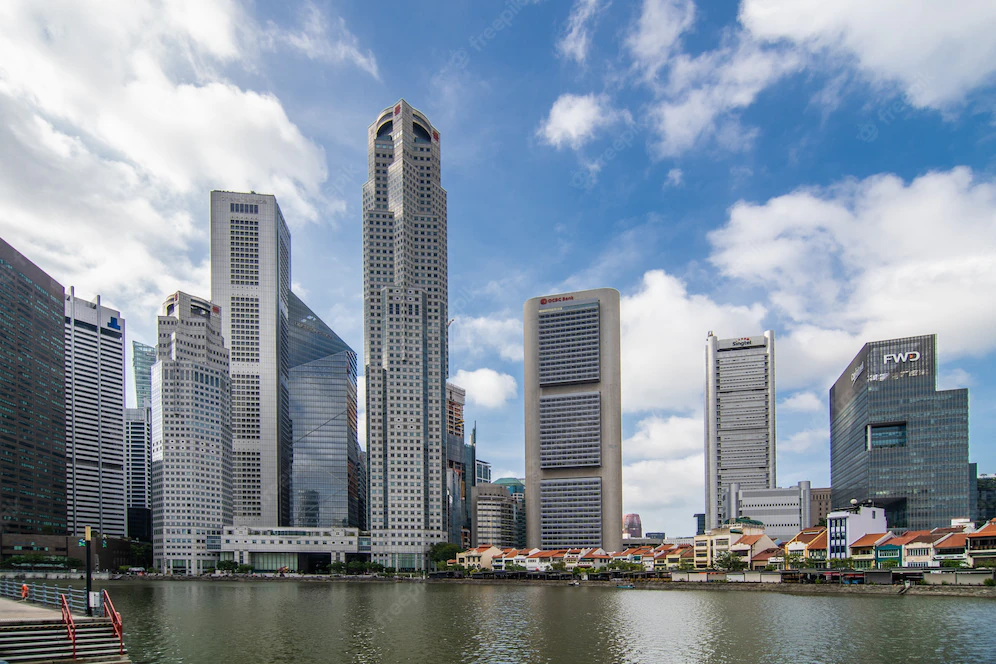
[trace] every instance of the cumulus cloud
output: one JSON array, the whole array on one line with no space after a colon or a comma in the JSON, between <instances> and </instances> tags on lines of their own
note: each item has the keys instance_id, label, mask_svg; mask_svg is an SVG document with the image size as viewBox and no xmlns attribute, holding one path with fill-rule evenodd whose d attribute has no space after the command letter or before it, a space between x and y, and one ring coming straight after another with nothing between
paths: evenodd
<instances>
[{"instance_id":1,"label":"cumulus cloud","mask_svg":"<svg viewBox=\"0 0 996 664\"><path fill-rule=\"evenodd\" d=\"M777 407L780 412L816 413L824 411L828 408L825 400L817 396L814 392L807 391L793 394L792 396L778 403Z\"/></svg>"},{"instance_id":2,"label":"cumulus cloud","mask_svg":"<svg viewBox=\"0 0 996 664\"><path fill-rule=\"evenodd\" d=\"M599 0L576 0L571 10L567 23L566 32L557 43L556 48L561 57L574 61L580 64L584 64L591 44L591 32L597 14L608 5Z\"/></svg>"},{"instance_id":3,"label":"cumulus cloud","mask_svg":"<svg viewBox=\"0 0 996 664\"><path fill-rule=\"evenodd\" d=\"M502 407L506 403L517 395L517 383L512 376L487 368L482 368L472 371L460 370L449 381L466 389L468 403L486 409L494 409Z\"/></svg>"},{"instance_id":4,"label":"cumulus cloud","mask_svg":"<svg viewBox=\"0 0 996 664\"><path fill-rule=\"evenodd\" d=\"M547 118L537 132L542 141L559 149L566 146L576 150L592 139L598 130L623 122L630 123L633 119L627 110L614 109L607 94L592 94L585 95L563 94L554 103Z\"/></svg>"},{"instance_id":5,"label":"cumulus cloud","mask_svg":"<svg viewBox=\"0 0 996 664\"><path fill-rule=\"evenodd\" d=\"M790 41L800 48L815 54L827 53L850 61L866 79L878 86L899 86L911 103L919 107L941 108L961 102L971 91L993 82L996 71L996 42L991 38L996 31L996 2L961 2L955 7L928 1L881 0L874 2L847 0L824 2L817 0L743 0L739 20L754 37L771 42Z\"/></svg>"},{"instance_id":6,"label":"cumulus cloud","mask_svg":"<svg viewBox=\"0 0 996 664\"><path fill-rule=\"evenodd\" d=\"M476 317L458 316L453 319L449 334L450 350L466 353L472 357L477 357L487 352L497 352L502 359L513 361L523 361L523 329L521 319L504 314Z\"/></svg>"},{"instance_id":7,"label":"cumulus cloud","mask_svg":"<svg viewBox=\"0 0 996 664\"><path fill-rule=\"evenodd\" d=\"M807 429L796 432L786 438L777 440L777 448L779 452L785 452L797 454L811 451L819 447L827 447L829 444L829 432L827 428L820 428L818 429Z\"/></svg>"},{"instance_id":8,"label":"cumulus cloud","mask_svg":"<svg viewBox=\"0 0 996 664\"><path fill-rule=\"evenodd\" d=\"M358 38L347 29L344 18L330 20L314 3L308 2L301 7L301 26L295 30L282 30L271 26L271 36L277 41L281 41L313 60L318 60L335 64L350 63L367 72L379 81L378 67L373 51L361 49Z\"/></svg>"},{"instance_id":9,"label":"cumulus cloud","mask_svg":"<svg viewBox=\"0 0 996 664\"><path fill-rule=\"evenodd\" d=\"M322 192L327 170L324 151L301 133L276 96L243 88L231 82L223 72L254 68L268 37L238 3L224 0L164 3L138 0L124 4L78 3L59 5L15 1L0 3L0 62L18 64L0 70L0 145L5 156L0 165L0 235L63 282L88 295L99 293L124 312L138 338L153 339L155 314L165 294L180 288L208 296L207 235L203 213L209 189L258 190L277 196L290 224L299 225L335 217L345 211L345 202Z\"/></svg>"},{"instance_id":10,"label":"cumulus cloud","mask_svg":"<svg viewBox=\"0 0 996 664\"><path fill-rule=\"evenodd\" d=\"M673 168L668 171L665 183L665 187L678 187L682 185L684 177L683 172L680 168Z\"/></svg>"},{"instance_id":11,"label":"cumulus cloud","mask_svg":"<svg viewBox=\"0 0 996 664\"><path fill-rule=\"evenodd\" d=\"M717 334L735 336L763 330L766 308L758 303L747 306L718 303L706 295L689 293L684 283L678 278L660 270L646 272L638 291L621 299L621 352L623 409L628 412L662 409L669 410L689 410L701 407L705 368L705 341L708 331L714 330Z\"/></svg>"},{"instance_id":12,"label":"cumulus cloud","mask_svg":"<svg viewBox=\"0 0 996 664\"><path fill-rule=\"evenodd\" d=\"M695 4L690 0L644 0L639 17L625 39L625 44L633 59L635 65L646 79L653 79L668 62L671 56L680 49L680 41L683 34L691 28L695 18Z\"/></svg>"},{"instance_id":13,"label":"cumulus cloud","mask_svg":"<svg viewBox=\"0 0 996 664\"><path fill-rule=\"evenodd\" d=\"M976 306L996 288L996 184L992 177L978 176L966 167L926 174L907 183L893 174L875 175L862 180L848 180L826 188L803 188L760 204L741 202L731 208L728 224L708 235L714 250L709 258L725 277L767 288L769 306L788 322L789 333L779 344L779 361L791 386L803 385L825 370L824 379L833 379L865 341L936 332L948 358L989 353L996 345L996 340L975 331L996 327L996 308ZM938 232L938 222L943 219L943 232Z\"/></svg>"}]
</instances>

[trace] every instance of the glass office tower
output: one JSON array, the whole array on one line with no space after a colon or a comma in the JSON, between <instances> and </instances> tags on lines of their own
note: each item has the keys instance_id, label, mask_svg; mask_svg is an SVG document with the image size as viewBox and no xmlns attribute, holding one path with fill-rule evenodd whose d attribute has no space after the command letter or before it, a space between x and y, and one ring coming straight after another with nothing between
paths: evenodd
<instances>
[{"instance_id":1,"label":"glass office tower","mask_svg":"<svg viewBox=\"0 0 996 664\"><path fill-rule=\"evenodd\" d=\"M367 529L367 483L364 460L357 436L357 354L291 291L289 298L288 317L289 395L292 430L292 461L291 465L292 525L298 527L350 527Z\"/></svg>"},{"instance_id":2,"label":"glass office tower","mask_svg":"<svg viewBox=\"0 0 996 664\"><path fill-rule=\"evenodd\" d=\"M830 390L831 414L831 474L832 508L845 508L852 499L869 500L884 508L890 528L927 529L949 525L952 518L970 517L968 441L968 389L936 391L936 336L928 335L867 343Z\"/></svg>"},{"instance_id":3,"label":"glass office tower","mask_svg":"<svg viewBox=\"0 0 996 664\"><path fill-rule=\"evenodd\" d=\"M0 511L3 515L2 528L5 533L40 533L65 534L67 515L66 503L65 428L66 411L64 373L64 287L0 238L0 376L0 444L5 451L0 457Z\"/></svg>"}]
</instances>

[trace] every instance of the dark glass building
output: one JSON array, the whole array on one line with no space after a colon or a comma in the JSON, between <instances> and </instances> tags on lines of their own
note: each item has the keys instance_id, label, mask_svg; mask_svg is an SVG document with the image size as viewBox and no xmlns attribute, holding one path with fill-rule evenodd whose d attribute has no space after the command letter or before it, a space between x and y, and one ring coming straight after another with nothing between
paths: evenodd
<instances>
[{"instance_id":1,"label":"dark glass building","mask_svg":"<svg viewBox=\"0 0 996 664\"><path fill-rule=\"evenodd\" d=\"M973 516L978 526L980 526L993 519L996 518L996 475L983 475L975 477L976 503L976 510Z\"/></svg>"},{"instance_id":2,"label":"dark glass building","mask_svg":"<svg viewBox=\"0 0 996 664\"><path fill-rule=\"evenodd\" d=\"M66 505L64 287L0 238L0 514L2 531L6 533L37 533L66 534Z\"/></svg>"},{"instance_id":3,"label":"dark glass building","mask_svg":"<svg viewBox=\"0 0 996 664\"><path fill-rule=\"evenodd\" d=\"M351 527L367 530L367 479L363 456L357 438L357 354L295 295L290 293L288 312L289 395L293 446L291 469L292 525L299 527Z\"/></svg>"},{"instance_id":4,"label":"dark glass building","mask_svg":"<svg viewBox=\"0 0 996 664\"><path fill-rule=\"evenodd\" d=\"M886 510L887 524L892 528L929 529L950 525L950 519L971 517L968 447L968 389L936 391L936 335L930 335L867 343L830 390L832 509L843 509L853 500L870 501Z\"/></svg>"}]
</instances>

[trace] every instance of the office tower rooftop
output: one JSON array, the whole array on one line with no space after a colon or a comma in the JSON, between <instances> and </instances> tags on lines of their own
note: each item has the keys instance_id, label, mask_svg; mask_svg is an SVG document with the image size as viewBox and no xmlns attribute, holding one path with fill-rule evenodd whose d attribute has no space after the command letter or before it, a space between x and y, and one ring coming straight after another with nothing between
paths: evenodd
<instances>
[{"instance_id":1,"label":"office tower rooftop","mask_svg":"<svg viewBox=\"0 0 996 664\"><path fill-rule=\"evenodd\" d=\"M156 350L154 346L150 346L134 340L132 344L133 354L133 370L136 400L135 405L139 408L151 406L151 369L156 360Z\"/></svg>"},{"instance_id":2,"label":"office tower rooftop","mask_svg":"<svg viewBox=\"0 0 996 664\"><path fill-rule=\"evenodd\" d=\"M621 382L620 363L620 315L618 290L598 289L529 299L524 306L525 358L525 418L527 546L542 548L601 547L607 550L620 550L622 539Z\"/></svg>"},{"instance_id":3,"label":"office tower rooftop","mask_svg":"<svg viewBox=\"0 0 996 664\"><path fill-rule=\"evenodd\" d=\"M0 439L5 447L18 452L0 457L0 509L3 515L2 531L9 533L39 533L66 534L66 496L64 302L64 287L0 238L0 310L6 313L0 317L0 375L0 403L8 404Z\"/></svg>"},{"instance_id":4,"label":"office tower rooftop","mask_svg":"<svg viewBox=\"0 0 996 664\"><path fill-rule=\"evenodd\" d=\"M769 330L761 336L719 339L710 331L706 345L705 431L705 475L706 531L719 527L728 517L725 501L731 484L735 483L745 490L776 488L774 333Z\"/></svg>"},{"instance_id":5,"label":"office tower rooftop","mask_svg":"<svg viewBox=\"0 0 996 664\"><path fill-rule=\"evenodd\" d=\"M125 322L119 311L102 306L100 296L93 302L77 298L72 287L65 298L65 342L67 505L67 525L70 535L80 535L88 525L105 535L124 537L126 532L125 432L124 427L125 393Z\"/></svg>"},{"instance_id":6,"label":"office tower rooftop","mask_svg":"<svg viewBox=\"0 0 996 664\"><path fill-rule=\"evenodd\" d=\"M446 192L441 186L440 134L425 116L403 100L379 113L368 129L368 180L363 186L363 271L368 453L370 480L370 511L374 561L400 569L423 569L426 565L429 545L446 540L448 515L444 489L446 416L445 384L448 373L447 326L447 223Z\"/></svg>"}]
</instances>

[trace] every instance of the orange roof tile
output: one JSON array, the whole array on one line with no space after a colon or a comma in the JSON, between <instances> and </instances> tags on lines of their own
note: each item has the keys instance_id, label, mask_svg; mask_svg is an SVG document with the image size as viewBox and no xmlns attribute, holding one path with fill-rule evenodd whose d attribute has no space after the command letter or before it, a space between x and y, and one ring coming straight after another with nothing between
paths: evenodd
<instances>
[{"instance_id":1,"label":"orange roof tile","mask_svg":"<svg viewBox=\"0 0 996 664\"><path fill-rule=\"evenodd\" d=\"M773 547L757 553L752 559L752 561L757 561L768 560L772 557L780 555L783 553L781 549L777 547Z\"/></svg>"},{"instance_id":2,"label":"orange roof tile","mask_svg":"<svg viewBox=\"0 0 996 664\"><path fill-rule=\"evenodd\" d=\"M882 543L882 545L897 546L902 546L923 535L929 534L929 531L922 530L924 531L910 531L898 536L895 536Z\"/></svg>"},{"instance_id":3,"label":"orange roof tile","mask_svg":"<svg viewBox=\"0 0 996 664\"><path fill-rule=\"evenodd\" d=\"M800 542L807 545L817 538L820 534L825 532L825 528L818 528L816 529L808 529L802 531L794 537L791 541Z\"/></svg>"},{"instance_id":4,"label":"orange roof tile","mask_svg":"<svg viewBox=\"0 0 996 664\"><path fill-rule=\"evenodd\" d=\"M861 547L859 548L867 547L871 547L875 546L876 542L886 536L889 533L870 533L872 534L867 534L860 538L851 545L852 548Z\"/></svg>"},{"instance_id":5,"label":"orange roof tile","mask_svg":"<svg viewBox=\"0 0 996 664\"><path fill-rule=\"evenodd\" d=\"M827 531L824 529L817 537L808 543L808 549L812 550L827 549L828 543Z\"/></svg>"},{"instance_id":6,"label":"orange roof tile","mask_svg":"<svg viewBox=\"0 0 996 664\"><path fill-rule=\"evenodd\" d=\"M951 536L937 544L937 549L956 548L963 548L967 545L967 540L970 534L964 533L958 533L950 535Z\"/></svg>"},{"instance_id":7,"label":"orange roof tile","mask_svg":"<svg viewBox=\"0 0 996 664\"><path fill-rule=\"evenodd\" d=\"M992 537L996 536L996 520L992 520L975 532L967 535L971 539L988 537Z\"/></svg>"},{"instance_id":8,"label":"orange roof tile","mask_svg":"<svg viewBox=\"0 0 996 664\"><path fill-rule=\"evenodd\" d=\"M752 545L761 539L764 535L745 535L738 540L733 546L740 545L738 544Z\"/></svg>"}]
</instances>

